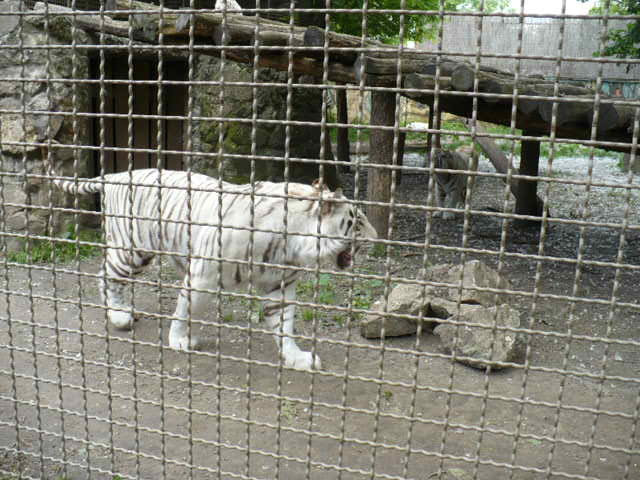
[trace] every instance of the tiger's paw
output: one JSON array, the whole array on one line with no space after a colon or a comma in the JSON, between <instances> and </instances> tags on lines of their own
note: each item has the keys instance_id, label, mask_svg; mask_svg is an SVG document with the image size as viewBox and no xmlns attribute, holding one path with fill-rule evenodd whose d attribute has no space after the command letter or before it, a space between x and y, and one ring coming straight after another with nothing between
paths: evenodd
<instances>
[{"instance_id":1,"label":"tiger's paw","mask_svg":"<svg viewBox=\"0 0 640 480\"><path fill-rule=\"evenodd\" d=\"M311 352L300 351L293 354L289 355L285 357L285 366L297 370L308 371L319 370L322 368L320 358L316 355L312 355Z\"/></svg>"},{"instance_id":2,"label":"tiger's paw","mask_svg":"<svg viewBox=\"0 0 640 480\"><path fill-rule=\"evenodd\" d=\"M181 351L196 350L200 347L200 342L198 338L193 336L190 338L187 336L170 335L172 334L170 332L169 339L169 345L172 349Z\"/></svg>"},{"instance_id":3,"label":"tiger's paw","mask_svg":"<svg viewBox=\"0 0 640 480\"><path fill-rule=\"evenodd\" d=\"M119 330L131 330L133 327L134 319L133 315L129 312L123 311L109 310L108 315L109 320L112 325Z\"/></svg>"}]
</instances>

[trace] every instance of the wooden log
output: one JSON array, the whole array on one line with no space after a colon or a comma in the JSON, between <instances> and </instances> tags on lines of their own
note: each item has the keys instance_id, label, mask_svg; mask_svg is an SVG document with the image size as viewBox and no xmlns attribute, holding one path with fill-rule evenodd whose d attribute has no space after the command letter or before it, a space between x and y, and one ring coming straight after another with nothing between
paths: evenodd
<instances>
[{"instance_id":1,"label":"wooden log","mask_svg":"<svg viewBox=\"0 0 640 480\"><path fill-rule=\"evenodd\" d=\"M550 135L550 124L539 115L539 104L550 101L528 87L523 94L534 94L534 98L527 100L518 98L518 112L516 116L516 128L529 131L532 135ZM633 107L627 107L619 111L625 115L617 123L613 121L607 124L609 129L605 132L599 131L596 140L625 143L629 146L619 145L611 146L603 145L602 148L619 151L630 151L632 141L630 128L634 117ZM508 97L494 103L489 103L480 98L476 105L476 120L510 126L512 119L512 98ZM404 87L413 89L402 94L428 106L432 106L434 102L434 79L427 75L412 74L405 75ZM462 117L471 118L474 113L474 103L471 97L456 95L448 89L441 89L439 96L439 110ZM591 139L590 123L581 124L573 123L567 123L556 126L556 138ZM606 123L602 122L603 128Z\"/></svg>"},{"instance_id":2,"label":"wooden log","mask_svg":"<svg viewBox=\"0 0 640 480\"><path fill-rule=\"evenodd\" d=\"M372 106L371 111L371 126L369 158L369 164L391 165L393 157L393 144L394 134L393 130L381 130L374 127L379 126L393 126L395 121L395 94L389 92L373 91L371 95ZM378 233L379 238L388 239L390 209L389 205L390 199L392 174L390 169L373 167L368 168L367 199L372 202L380 202L386 205L368 205L367 214L369 220Z\"/></svg>"},{"instance_id":3,"label":"wooden log","mask_svg":"<svg viewBox=\"0 0 640 480\"><path fill-rule=\"evenodd\" d=\"M435 77L430 75L412 74L414 73L404 76L404 80L403 87L407 89L414 89L422 91L420 92L431 91L435 90L436 84ZM441 91L447 91L452 89L451 81L451 77L444 77L440 76L438 84ZM413 94L418 98L423 96L422 92L417 94ZM413 98L411 93L407 93L406 95Z\"/></svg>"},{"instance_id":4,"label":"wooden log","mask_svg":"<svg viewBox=\"0 0 640 480\"><path fill-rule=\"evenodd\" d=\"M292 70L294 74L308 75L317 78L322 78L322 62L318 60L309 58L296 58L294 55L294 60L292 64ZM286 53L278 53L262 52L258 58L258 67L267 68L283 71L287 71L289 66L289 55ZM350 68L339 63L329 64L328 76L332 81L344 83L354 83L353 73ZM254 64L254 56L253 51L243 50L228 50L225 54L228 59L236 62L250 64Z\"/></svg>"},{"instance_id":5,"label":"wooden log","mask_svg":"<svg viewBox=\"0 0 640 480\"><path fill-rule=\"evenodd\" d=\"M346 64L353 64L359 55L359 49L363 48L383 48L388 49L389 45L367 39L363 42L360 37L332 32L328 32L327 45L330 50L331 58L335 61L339 61ZM310 47L325 47L325 30L315 26L309 26L303 34L303 45ZM317 49L313 54L309 51L309 55L321 56L325 53ZM338 48L347 50L333 50Z\"/></svg>"}]
</instances>

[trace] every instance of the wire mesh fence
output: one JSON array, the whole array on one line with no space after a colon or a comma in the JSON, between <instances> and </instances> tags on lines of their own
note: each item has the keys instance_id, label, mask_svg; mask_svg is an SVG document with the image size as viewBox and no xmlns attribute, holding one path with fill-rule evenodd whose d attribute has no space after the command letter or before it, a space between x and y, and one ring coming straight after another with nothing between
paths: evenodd
<instances>
[{"instance_id":1,"label":"wire mesh fence","mask_svg":"<svg viewBox=\"0 0 640 480\"><path fill-rule=\"evenodd\" d=\"M35 2L8 0L0 7L0 478L393 479L634 479L640 476L639 416L640 310L636 286L640 275L637 163L640 103L636 96L639 60L602 57L608 32L640 20L607 6L600 15L568 15L566 1L549 15L525 15L524 1L511 11L489 12L483 1L469 11L454 10L450 2L192 2Z\"/></svg>"}]
</instances>

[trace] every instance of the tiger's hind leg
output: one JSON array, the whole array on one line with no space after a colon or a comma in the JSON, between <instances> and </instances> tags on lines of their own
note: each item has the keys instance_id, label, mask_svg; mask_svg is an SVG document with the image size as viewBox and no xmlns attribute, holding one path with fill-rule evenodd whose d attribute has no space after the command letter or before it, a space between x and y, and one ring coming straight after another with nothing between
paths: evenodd
<instances>
[{"instance_id":1,"label":"tiger's hind leg","mask_svg":"<svg viewBox=\"0 0 640 480\"><path fill-rule=\"evenodd\" d=\"M127 281L135 274L140 272L151 260L153 256L116 248L111 248L107 250L105 265L99 274L102 280L101 291L103 302L107 308L107 314L109 321L117 330L129 330L133 327L134 317L132 312L133 308L131 298L131 288Z\"/></svg>"}]
</instances>

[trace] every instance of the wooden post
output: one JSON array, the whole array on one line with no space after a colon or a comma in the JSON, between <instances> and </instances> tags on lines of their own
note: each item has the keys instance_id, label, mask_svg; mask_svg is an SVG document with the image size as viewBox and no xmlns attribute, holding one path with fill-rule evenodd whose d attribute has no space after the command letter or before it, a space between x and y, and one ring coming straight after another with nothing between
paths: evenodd
<instances>
[{"instance_id":1,"label":"wooden post","mask_svg":"<svg viewBox=\"0 0 640 480\"><path fill-rule=\"evenodd\" d=\"M341 162L350 162L350 158L349 131L347 127L337 127L337 160ZM345 89L337 89L336 91L337 123L348 124L348 115L347 92ZM349 171L349 166L345 164L342 164L340 170L343 171Z\"/></svg>"},{"instance_id":2,"label":"wooden post","mask_svg":"<svg viewBox=\"0 0 640 480\"><path fill-rule=\"evenodd\" d=\"M538 216L542 216L542 209L537 197L537 180L532 180L518 179L518 193L516 197L516 214L523 215ZM522 140L521 157L519 172L523 175L534 176L538 176L539 167L540 145L540 141ZM526 220L521 220L516 223L520 226L531 226L536 221ZM526 130L523 135L530 135Z\"/></svg>"},{"instance_id":3,"label":"wooden post","mask_svg":"<svg viewBox=\"0 0 640 480\"><path fill-rule=\"evenodd\" d=\"M373 91L371 95L371 130L370 139L369 162L373 164L391 165L393 157L393 142L394 134L393 130L378 130L375 126L393 126L395 114L395 93ZM391 180L391 170L370 167L368 171L368 183L367 192L369 201L386 203L390 202ZM376 230L380 239L387 239L388 234L390 210L388 206L370 205L367 210L368 219Z\"/></svg>"},{"instance_id":4,"label":"wooden post","mask_svg":"<svg viewBox=\"0 0 640 480\"><path fill-rule=\"evenodd\" d=\"M406 132L399 132L397 154L397 167L404 167L404 155L406 140ZM397 170L396 171L396 185L400 185L402 182L402 168Z\"/></svg>"}]
</instances>

